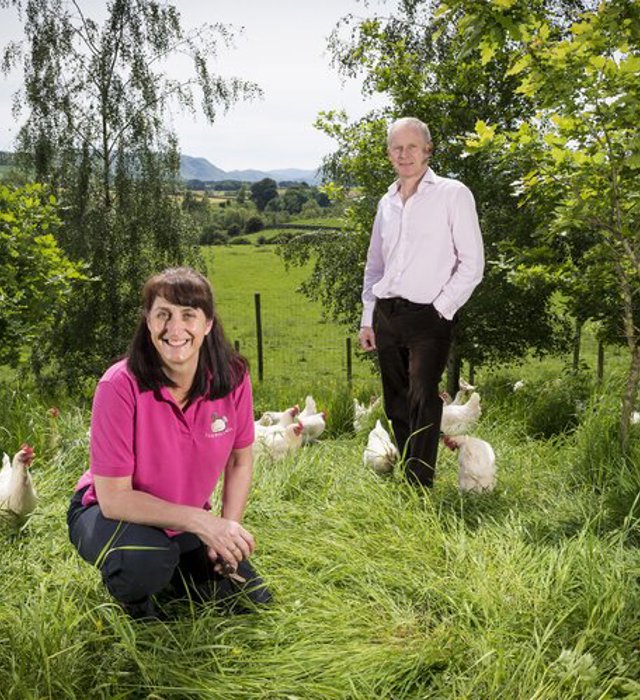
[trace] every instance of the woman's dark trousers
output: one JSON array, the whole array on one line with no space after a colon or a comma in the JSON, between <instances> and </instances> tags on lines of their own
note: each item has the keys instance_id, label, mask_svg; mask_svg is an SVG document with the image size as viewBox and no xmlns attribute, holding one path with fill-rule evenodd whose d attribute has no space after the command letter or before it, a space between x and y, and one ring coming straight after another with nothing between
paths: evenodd
<instances>
[{"instance_id":1,"label":"woman's dark trousers","mask_svg":"<svg viewBox=\"0 0 640 700\"><path fill-rule=\"evenodd\" d=\"M160 528L111 520L103 516L98 504L82 507L82 491L75 494L71 500L67 517L70 539L84 560L99 567L105 585L110 593L134 617L155 617L156 610L151 597L163 591L171 592L175 597L191 596L198 601L214 600L233 610L242 608L242 600L255 604L269 603L272 595L247 561L241 562L237 574L246 581L240 583L237 577L226 577L214 570L214 564L208 557L206 548L200 539L192 533L183 533L171 538Z\"/></svg>"}]
</instances>

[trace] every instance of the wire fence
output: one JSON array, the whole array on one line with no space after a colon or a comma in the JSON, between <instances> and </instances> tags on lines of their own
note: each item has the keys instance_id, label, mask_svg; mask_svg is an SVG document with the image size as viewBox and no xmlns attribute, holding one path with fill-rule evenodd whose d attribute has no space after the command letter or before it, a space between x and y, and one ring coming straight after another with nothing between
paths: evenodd
<instances>
[{"instance_id":1,"label":"wire fence","mask_svg":"<svg viewBox=\"0 0 640 700\"><path fill-rule=\"evenodd\" d=\"M216 299L227 337L250 362L253 382L281 384L294 382L298 385L325 382L332 384L356 385L377 380L377 370L371 360L363 359L354 330L330 320L319 302L313 301L296 291L309 270L287 269L281 259L268 247L243 246L239 247L220 247L209 253L209 276L216 291Z\"/></svg>"},{"instance_id":2,"label":"wire fence","mask_svg":"<svg viewBox=\"0 0 640 700\"><path fill-rule=\"evenodd\" d=\"M320 317L310 319L302 326L297 323L292 313L292 301L283 304L258 292L247 296L245 311L252 310L251 322L241 324L236 322L225 332L237 349L249 360L254 381L279 383L329 382L336 384L352 385L377 379L377 368L371 360L364 357L359 348L356 335L343 326L324 320Z\"/></svg>"}]
</instances>

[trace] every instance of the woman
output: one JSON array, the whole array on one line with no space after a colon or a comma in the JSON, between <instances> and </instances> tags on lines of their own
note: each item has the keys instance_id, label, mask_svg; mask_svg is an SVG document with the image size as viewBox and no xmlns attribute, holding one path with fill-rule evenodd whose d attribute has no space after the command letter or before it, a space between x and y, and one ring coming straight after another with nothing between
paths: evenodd
<instances>
[{"instance_id":1,"label":"woman","mask_svg":"<svg viewBox=\"0 0 640 700\"><path fill-rule=\"evenodd\" d=\"M253 536L240 524L248 497L252 475L252 447L254 431L251 387L245 360L230 347L215 311L211 286L203 276L187 267L170 269L150 278L143 287L143 310L127 356L109 368L99 382L94 396L91 427L90 468L79 480L68 513L69 537L84 559L99 566L106 587L132 617L158 617L152 596L162 591L188 593L199 600L215 600L236 603L242 596L256 603L267 603L272 597L247 560L256 547ZM221 517L211 514L209 498L224 470Z\"/></svg>"}]
</instances>

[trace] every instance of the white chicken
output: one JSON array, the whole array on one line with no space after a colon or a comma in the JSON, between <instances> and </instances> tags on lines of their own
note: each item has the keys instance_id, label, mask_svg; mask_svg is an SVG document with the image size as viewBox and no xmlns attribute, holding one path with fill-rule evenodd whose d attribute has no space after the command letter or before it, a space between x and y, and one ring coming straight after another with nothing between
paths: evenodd
<instances>
[{"instance_id":1,"label":"white chicken","mask_svg":"<svg viewBox=\"0 0 640 700\"><path fill-rule=\"evenodd\" d=\"M295 417L299 414L300 410L298 405L294 405L283 411L265 411L256 423L256 425L269 426L280 425L284 427L294 422Z\"/></svg>"},{"instance_id":2,"label":"white chicken","mask_svg":"<svg viewBox=\"0 0 640 700\"><path fill-rule=\"evenodd\" d=\"M307 444L317 440L324 431L326 427L326 411L322 411L318 413L307 415L303 417L302 412L298 418L298 421L302 428L303 444Z\"/></svg>"},{"instance_id":3,"label":"white chicken","mask_svg":"<svg viewBox=\"0 0 640 700\"><path fill-rule=\"evenodd\" d=\"M11 462L7 455L3 453L3 465L0 471L0 511L6 511L22 520L35 509L37 502L37 495L28 469L35 456L34 449L25 443L15 455Z\"/></svg>"},{"instance_id":4,"label":"white chicken","mask_svg":"<svg viewBox=\"0 0 640 700\"><path fill-rule=\"evenodd\" d=\"M293 423L283 428L283 427L273 430L266 430L260 434L256 434L256 439L253 446L253 454L256 459L264 455L271 457L275 461L282 459L290 453L295 451L301 447L302 443L302 426L298 423ZM277 426L268 426L274 428Z\"/></svg>"},{"instance_id":5,"label":"white chicken","mask_svg":"<svg viewBox=\"0 0 640 700\"><path fill-rule=\"evenodd\" d=\"M305 399L305 406L299 414L298 418L303 422L306 417L318 414L317 405L312 395L307 395Z\"/></svg>"},{"instance_id":6,"label":"white chicken","mask_svg":"<svg viewBox=\"0 0 640 700\"><path fill-rule=\"evenodd\" d=\"M372 415L381 405L382 401L382 397L372 397L372 398L368 406L366 406L362 403L359 402L357 398L353 398L354 419L353 423L355 432L360 432L366 428L369 419Z\"/></svg>"},{"instance_id":7,"label":"white chicken","mask_svg":"<svg viewBox=\"0 0 640 700\"><path fill-rule=\"evenodd\" d=\"M443 407L441 426L441 432L447 435L461 435L470 431L477 423L481 415L480 396L477 392L472 393L467 402L461 405L450 404Z\"/></svg>"},{"instance_id":8,"label":"white chicken","mask_svg":"<svg viewBox=\"0 0 640 700\"><path fill-rule=\"evenodd\" d=\"M381 474L390 472L399 456L398 450L392 441L388 432L382 425L380 420L377 420L375 427L369 433L367 444L363 454L363 460L364 466L373 468L377 473Z\"/></svg>"},{"instance_id":9,"label":"white chicken","mask_svg":"<svg viewBox=\"0 0 640 700\"><path fill-rule=\"evenodd\" d=\"M274 426L285 427L293 423L300 411L299 406L295 405L281 412L273 411L264 412L258 421L255 421L256 429L260 427L270 427Z\"/></svg>"},{"instance_id":10,"label":"white chicken","mask_svg":"<svg viewBox=\"0 0 640 700\"><path fill-rule=\"evenodd\" d=\"M444 435L443 441L447 447L453 450L458 450L458 461L459 465L458 478L459 491L479 493L492 491L496 484L496 463L494 450L488 442L468 435L450 436Z\"/></svg>"},{"instance_id":11,"label":"white chicken","mask_svg":"<svg viewBox=\"0 0 640 700\"><path fill-rule=\"evenodd\" d=\"M464 399L467 393L466 389L459 389L453 399L447 391L440 392L439 396L442 400L445 406L457 405L461 405L464 403Z\"/></svg>"}]
</instances>

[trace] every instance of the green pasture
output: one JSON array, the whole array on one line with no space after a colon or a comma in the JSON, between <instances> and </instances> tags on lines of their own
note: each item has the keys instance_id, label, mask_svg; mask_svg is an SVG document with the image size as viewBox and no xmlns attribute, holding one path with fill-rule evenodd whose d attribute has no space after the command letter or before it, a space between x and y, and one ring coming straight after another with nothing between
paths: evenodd
<instances>
[{"instance_id":1,"label":"green pasture","mask_svg":"<svg viewBox=\"0 0 640 700\"><path fill-rule=\"evenodd\" d=\"M253 561L274 592L271 608L235 617L186 601L166 604L167 622L132 622L107 595L98 572L81 561L66 539L65 512L74 483L87 464L88 407L64 403L57 421L48 416L49 404L19 387L0 387L1 448L13 452L24 439L34 445L38 456L32 470L41 497L38 508L21 531L1 528L2 570L0 577L0 698L309 699L575 700L640 697L640 562L637 509L639 437L632 437L634 471L615 447L616 410L621 383L618 377L603 387L586 386L586 404L578 410L574 403L584 377L559 383L559 375L537 364L480 378L483 415L476 434L491 442L497 454L499 481L494 494L462 497L456 490L456 457L442 451L435 490L422 496L404 481L400 468L385 478L365 469L361 460L367 433L354 435L347 426L279 463L258 463L245 523L259 543ZM330 416L348 413L349 395L336 394L328 406ZM535 427L550 412L556 419L545 438ZM291 394L302 395L307 386L291 382L286 387ZM513 380L525 375L525 389L513 393ZM555 404L533 401L554 394Z\"/></svg>"},{"instance_id":2,"label":"green pasture","mask_svg":"<svg viewBox=\"0 0 640 700\"><path fill-rule=\"evenodd\" d=\"M293 219L289 222L291 225L300 224L307 226L332 227L341 228L344 226L344 219L341 217L317 217L319 218L301 219Z\"/></svg>"},{"instance_id":3,"label":"green pasture","mask_svg":"<svg viewBox=\"0 0 640 700\"><path fill-rule=\"evenodd\" d=\"M375 378L370 363L361 361L356 354L357 339L355 333L326 319L319 304L308 300L296 290L309 271L299 268L287 269L273 246L248 246L210 246L202 249L226 333L230 340L239 342L241 352L250 360L254 382L258 376L255 294L260 293L264 356L264 383L274 384L291 383L312 387L320 385L324 387L347 383L347 337L351 337L353 378L356 385L369 382Z\"/></svg>"}]
</instances>

